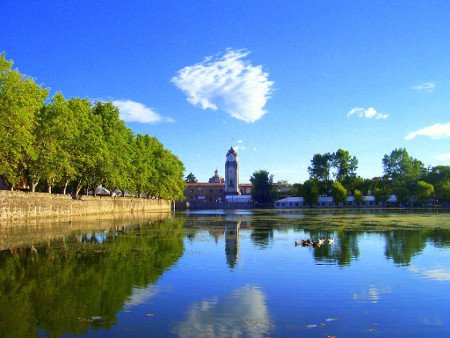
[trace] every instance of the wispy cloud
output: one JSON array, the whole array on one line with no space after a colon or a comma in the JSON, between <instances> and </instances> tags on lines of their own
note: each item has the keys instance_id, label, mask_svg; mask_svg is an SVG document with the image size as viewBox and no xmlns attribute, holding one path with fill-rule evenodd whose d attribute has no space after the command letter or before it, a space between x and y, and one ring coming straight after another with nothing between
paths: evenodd
<instances>
[{"instance_id":1,"label":"wispy cloud","mask_svg":"<svg viewBox=\"0 0 450 338\"><path fill-rule=\"evenodd\" d=\"M424 83L412 86L412 89L417 91L421 91L432 92L435 90L435 86L436 87L434 82L426 82Z\"/></svg>"},{"instance_id":2,"label":"wispy cloud","mask_svg":"<svg viewBox=\"0 0 450 338\"><path fill-rule=\"evenodd\" d=\"M172 82L187 95L188 102L205 110L210 109L214 110L221 109L234 118L248 123L252 123L260 119L266 112L264 107L272 91L273 82L269 80L267 72L263 72L261 65L254 66L243 59L249 55L250 51L228 49L224 56L206 57L203 62L184 68L178 71L176 76L172 78Z\"/></svg>"},{"instance_id":3,"label":"wispy cloud","mask_svg":"<svg viewBox=\"0 0 450 338\"><path fill-rule=\"evenodd\" d=\"M443 124L437 123L413 132L411 132L404 138L407 140L411 140L417 136L427 136L433 139L438 139L449 138L450 136L450 123Z\"/></svg>"},{"instance_id":4,"label":"wispy cloud","mask_svg":"<svg viewBox=\"0 0 450 338\"><path fill-rule=\"evenodd\" d=\"M450 153L445 153L447 154L439 154L435 156L435 160L436 159L439 161L450 161Z\"/></svg>"},{"instance_id":5,"label":"wispy cloud","mask_svg":"<svg viewBox=\"0 0 450 338\"><path fill-rule=\"evenodd\" d=\"M378 112L375 108L371 107L367 108L355 107L347 113L347 117L351 117L353 115L359 116L361 118L373 118L377 120L383 120L388 118L390 116L387 114Z\"/></svg>"},{"instance_id":6,"label":"wispy cloud","mask_svg":"<svg viewBox=\"0 0 450 338\"><path fill-rule=\"evenodd\" d=\"M412 266L408 269L412 272L419 273L430 279L436 280L439 281L446 281L446 282L450 281L450 271L443 269L423 269L416 266Z\"/></svg>"},{"instance_id":7,"label":"wispy cloud","mask_svg":"<svg viewBox=\"0 0 450 338\"><path fill-rule=\"evenodd\" d=\"M246 150L247 148L244 144L243 140L241 139L240 138L237 142L237 144L233 145L234 149L238 152L242 150Z\"/></svg>"},{"instance_id":8,"label":"wispy cloud","mask_svg":"<svg viewBox=\"0 0 450 338\"><path fill-rule=\"evenodd\" d=\"M130 100L116 100L111 102L119 108L121 120L122 119L127 122L152 123L156 123L165 122L172 123L176 121L169 117L164 117L157 113L155 111L141 103Z\"/></svg>"}]
</instances>

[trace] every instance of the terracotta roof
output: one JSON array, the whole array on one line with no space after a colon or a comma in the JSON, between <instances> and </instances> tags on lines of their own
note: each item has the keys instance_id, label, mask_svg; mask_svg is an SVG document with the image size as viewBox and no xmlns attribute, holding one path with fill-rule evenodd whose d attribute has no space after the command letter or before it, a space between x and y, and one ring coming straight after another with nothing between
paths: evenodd
<instances>
[{"instance_id":1,"label":"terracotta roof","mask_svg":"<svg viewBox=\"0 0 450 338\"><path fill-rule=\"evenodd\" d=\"M212 186L223 187L224 185L224 183L211 183L203 182L199 182L197 183L187 183L188 188L189 187L204 186Z\"/></svg>"}]
</instances>

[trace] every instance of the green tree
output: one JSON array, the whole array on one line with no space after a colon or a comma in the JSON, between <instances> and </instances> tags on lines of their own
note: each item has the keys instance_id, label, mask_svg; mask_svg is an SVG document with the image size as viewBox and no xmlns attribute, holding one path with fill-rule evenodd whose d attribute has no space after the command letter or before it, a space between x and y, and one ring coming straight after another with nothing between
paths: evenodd
<instances>
[{"instance_id":1,"label":"green tree","mask_svg":"<svg viewBox=\"0 0 450 338\"><path fill-rule=\"evenodd\" d=\"M305 181L302 188L303 188L303 194L300 194L300 196L303 196L306 204L312 206L317 205L318 201L319 193L317 181L318 180L312 179Z\"/></svg>"},{"instance_id":2,"label":"green tree","mask_svg":"<svg viewBox=\"0 0 450 338\"><path fill-rule=\"evenodd\" d=\"M354 156L352 157L348 151L342 149L338 149L337 151L332 154L332 159L331 161L335 171L334 175L335 179L342 183L350 183L350 181L356 177L356 172L358 165L358 159Z\"/></svg>"},{"instance_id":3,"label":"green tree","mask_svg":"<svg viewBox=\"0 0 450 338\"><path fill-rule=\"evenodd\" d=\"M12 188L16 185L23 176L30 160L36 158L36 153L33 147L34 141L33 131L35 126L35 115L44 104L44 101L49 92L41 86L35 83L33 79L21 74L16 70L12 70L13 62L7 60L4 53L0 55L0 175L4 177L9 183Z\"/></svg>"},{"instance_id":4,"label":"green tree","mask_svg":"<svg viewBox=\"0 0 450 338\"><path fill-rule=\"evenodd\" d=\"M399 149L394 149L390 155L384 155L382 162L383 162L383 166L385 175L389 178L393 180L400 180L409 182L418 179L423 172L424 167L422 162L414 158L409 155L405 148L401 148Z\"/></svg>"},{"instance_id":5,"label":"green tree","mask_svg":"<svg viewBox=\"0 0 450 338\"><path fill-rule=\"evenodd\" d=\"M364 197L361 191L357 189L353 191L355 192L353 193L356 204L359 205L363 202L364 198Z\"/></svg>"},{"instance_id":6,"label":"green tree","mask_svg":"<svg viewBox=\"0 0 450 338\"><path fill-rule=\"evenodd\" d=\"M345 201L348 194L347 190L345 188L339 181L334 181L331 188L332 190L332 194L334 201L336 204L341 203Z\"/></svg>"},{"instance_id":7,"label":"green tree","mask_svg":"<svg viewBox=\"0 0 450 338\"><path fill-rule=\"evenodd\" d=\"M124 122L119 116L119 109L110 102L96 102L92 109L93 114L100 118L101 127L104 149L99 173L102 183L112 191L116 188L124 191L132 188L133 184L132 180L134 168L132 164L135 150L135 144L134 135L131 129L127 128Z\"/></svg>"},{"instance_id":8,"label":"green tree","mask_svg":"<svg viewBox=\"0 0 450 338\"><path fill-rule=\"evenodd\" d=\"M423 181L418 181L416 185L415 194L417 199L422 202L429 200L434 194L434 189L433 185Z\"/></svg>"},{"instance_id":9,"label":"green tree","mask_svg":"<svg viewBox=\"0 0 450 338\"><path fill-rule=\"evenodd\" d=\"M73 130L73 143L71 149L74 160L74 165L76 174L74 178L76 182L74 194L77 195L84 186L87 190L96 186L102 182L103 176L101 178L103 159L106 153L106 146L103 139L101 123L101 118L92 113L92 106L88 99L75 98L71 98L68 102L71 111L77 122Z\"/></svg>"},{"instance_id":10,"label":"green tree","mask_svg":"<svg viewBox=\"0 0 450 338\"><path fill-rule=\"evenodd\" d=\"M450 180L448 180L441 185L440 190L439 196L446 201L450 201Z\"/></svg>"},{"instance_id":11,"label":"green tree","mask_svg":"<svg viewBox=\"0 0 450 338\"><path fill-rule=\"evenodd\" d=\"M444 198L445 192L445 186L450 180L450 166L439 165L431 168L423 175L422 180L426 181L433 185L435 189L436 197L440 199Z\"/></svg>"},{"instance_id":12,"label":"green tree","mask_svg":"<svg viewBox=\"0 0 450 338\"><path fill-rule=\"evenodd\" d=\"M48 192L52 192L52 186L56 183L62 183L64 194L68 181L75 175L74 160L72 153L72 149L74 142L72 133L78 122L74 120L68 103L62 94L57 93L49 104L45 105L37 114L37 121L34 131L35 136L34 145L37 157L30 161L27 172L30 185L34 193L38 181L43 179L47 186Z\"/></svg>"},{"instance_id":13,"label":"green tree","mask_svg":"<svg viewBox=\"0 0 450 338\"><path fill-rule=\"evenodd\" d=\"M194 174L191 171L185 178L185 182L188 183L197 183L198 181Z\"/></svg>"},{"instance_id":14,"label":"green tree","mask_svg":"<svg viewBox=\"0 0 450 338\"><path fill-rule=\"evenodd\" d=\"M386 187L381 186L379 187L375 187L374 191L374 195L377 202L378 203L385 203L391 194L389 189Z\"/></svg>"},{"instance_id":15,"label":"green tree","mask_svg":"<svg viewBox=\"0 0 450 338\"><path fill-rule=\"evenodd\" d=\"M313 159L311 160L311 164L308 168L308 171L311 178L324 183L324 187L325 191L323 193L327 194L329 186L330 178L330 172L332 165L333 155L330 153L320 154L318 153L313 156Z\"/></svg>"},{"instance_id":16,"label":"green tree","mask_svg":"<svg viewBox=\"0 0 450 338\"><path fill-rule=\"evenodd\" d=\"M252 194L252 199L256 202L261 204L265 204L273 202L274 198L273 185L273 175L270 175L268 171L264 170L260 170L254 172L252 176L250 177L250 181L253 185Z\"/></svg>"}]
</instances>

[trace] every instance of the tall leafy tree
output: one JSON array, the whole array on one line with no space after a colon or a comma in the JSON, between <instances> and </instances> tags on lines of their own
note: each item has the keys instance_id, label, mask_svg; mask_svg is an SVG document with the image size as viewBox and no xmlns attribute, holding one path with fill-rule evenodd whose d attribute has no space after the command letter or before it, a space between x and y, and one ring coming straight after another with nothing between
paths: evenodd
<instances>
[{"instance_id":1,"label":"tall leafy tree","mask_svg":"<svg viewBox=\"0 0 450 338\"><path fill-rule=\"evenodd\" d=\"M104 153L101 162L100 174L103 183L112 189L117 188L124 190L131 188L133 172L134 168L132 164L135 147L134 136L132 132L119 117L119 110L110 102L96 102L92 109L93 114L99 117L100 121L104 146Z\"/></svg>"},{"instance_id":2,"label":"tall leafy tree","mask_svg":"<svg viewBox=\"0 0 450 338\"><path fill-rule=\"evenodd\" d=\"M102 160L106 153L106 149L102 134L101 121L100 117L92 113L91 104L88 99L73 98L68 101L73 115L78 122L73 131L74 135L74 141L71 149L75 160L74 165L76 173L75 194L77 195L84 186L87 189L95 187L102 182Z\"/></svg>"},{"instance_id":3,"label":"tall leafy tree","mask_svg":"<svg viewBox=\"0 0 450 338\"><path fill-rule=\"evenodd\" d=\"M28 169L29 182L33 192L40 179L44 180L48 188L48 192L52 192L52 186L56 183L61 183L64 194L68 181L75 175L74 160L71 151L74 142L73 137L73 130L79 122L74 120L68 102L61 93L56 93L51 102L42 108L37 115L37 121L34 132L35 138L35 142L34 147L37 154L37 158L31 161Z\"/></svg>"},{"instance_id":4,"label":"tall leafy tree","mask_svg":"<svg viewBox=\"0 0 450 338\"><path fill-rule=\"evenodd\" d=\"M30 160L36 158L36 153L33 147L34 136L33 132L36 112L44 105L44 100L48 95L48 91L41 86L35 83L33 79L21 74L16 70L12 70L13 62L6 59L4 52L0 57L0 175L6 179L12 187L17 184L24 173Z\"/></svg>"},{"instance_id":5,"label":"tall leafy tree","mask_svg":"<svg viewBox=\"0 0 450 338\"><path fill-rule=\"evenodd\" d=\"M313 179L308 179L310 180L305 181L302 188L304 194L305 202L306 204L311 206L316 205L317 205L318 201L319 193L317 180Z\"/></svg>"},{"instance_id":6,"label":"tall leafy tree","mask_svg":"<svg viewBox=\"0 0 450 338\"><path fill-rule=\"evenodd\" d=\"M332 166L333 154L329 153L322 154L316 153L311 161L311 165L307 168L311 179L315 179L319 182L323 183L323 189L326 190L321 192L327 194L329 189L330 178L330 174Z\"/></svg>"},{"instance_id":7,"label":"tall leafy tree","mask_svg":"<svg viewBox=\"0 0 450 338\"><path fill-rule=\"evenodd\" d=\"M401 148L399 149L395 149L388 155L384 155L382 162L385 175L389 178L393 180L401 180L408 181L416 179L420 177L424 170L424 166L422 162L410 156L405 148Z\"/></svg>"},{"instance_id":8,"label":"tall leafy tree","mask_svg":"<svg viewBox=\"0 0 450 338\"><path fill-rule=\"evenodd\" d=\"M274 198L273 183L273 175L270 175L268 171L264 170L260 170L254 172L252 176L250 177L250 181L253 185L252 194L252 199L256 202L261 204L265 204L273 202Z\"/></svg>"},{"instance_id":9,"label":"tall leafy tree","mask_svg":"<svg viewBox=\"0 0 450 338\"><path fill-rule=\"evenodd\" d=\"M332 154L332 165L335 170L334 175L335 179L342 183L347 182L348 184L350 180L356 178L356 172L358 165L358 159L354 156L352 157L348 151L342 149L338 149L337 151Z\"/></svg>"}]
</instances>

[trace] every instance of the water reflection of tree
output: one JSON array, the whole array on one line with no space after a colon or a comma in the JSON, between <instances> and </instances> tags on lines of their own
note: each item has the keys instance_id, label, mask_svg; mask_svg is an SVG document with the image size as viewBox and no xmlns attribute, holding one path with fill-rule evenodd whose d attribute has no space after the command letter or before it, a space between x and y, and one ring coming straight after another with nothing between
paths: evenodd
<instances>
[{"instance_id":1,"label":"water reflection of tree","mask_svg":"<svg viewBox=\"0 0 450 338\"><path fill-rule=\"evenodd\" d=\"M30 247L0 252L0 331L17 337L34 336L39 332L51 336L60 336L64 334L84 334L90 328L110 328L116 321L116 314L124 305L126 300L132 293L133 287L145 287L157 280L166 269L176 262L183 252L183 236L182 223L178 221L168 221L158 224L138 226L110 232L103 236L93 235L71 236ZM102 320L94 321L89 319L94 316L100 316Z\"/></svg>"},{"instance_id":2,"label":"water reflection of tree","mask_svg":"<svg viewBox=\"0 0 450 338\"><path fill-rule=\"evenodd\" d=\"M386 243L385 254L387 258L392 259L396 264L409 265L411 261L412 257L420 253L426 247L427 234L423 231L401 230L391 231L385 232L385 237Z\"/></svg>"},{"instance_id":3,"label":"water reflection of tree","mask_svg":"<svg viewBox=\"0 0 450 338\"><path fill-rule=\"evenodd\" d=\"M359 232L353 231L339 230L336 233L335 243L331 245L325 244L314 248L313 254L315 259L319 261L331 262L336 263L341 266L349 265L352 260L358 258L360 253L358 245L358 240ZM306 232L311 239L324 238L333 238L334 232L317 230L311 230Z\"/></svg>"},{"instance_id":4,"label":"water reflection of tree","mask_svg":"<svg viewBox=\"0 0 450 338\"><path fill-rule=\"evenodd\" d=\"M273 224L269 222L260 222L257 224L253 223L252 228L251 239L253 243L254 244L261 247L265 247L269 245L271 239L273 239Z\"/></svg>"}]
</instances>

